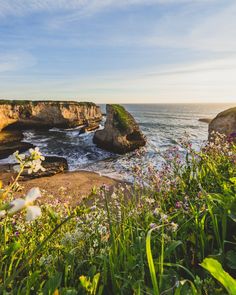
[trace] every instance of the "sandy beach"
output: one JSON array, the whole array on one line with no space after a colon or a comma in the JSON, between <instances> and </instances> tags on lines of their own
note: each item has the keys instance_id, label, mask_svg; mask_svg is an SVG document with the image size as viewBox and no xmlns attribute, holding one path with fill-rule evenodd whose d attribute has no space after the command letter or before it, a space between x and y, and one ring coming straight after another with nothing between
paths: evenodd
<instances>
[{"instance_id":1,"label":"sandy beach","mask_svg":"<svg viewBox=\"0 0 236 295\"><path fill-rule=\"evenodd\" d=\"M48 204L52 204L56 202L63 204L65 204L70 207L73 207L77 205L86 197L91 193L92 189L96 187L98 189L104 184L108 186L113 186L119 182L114 179L103 176L93 172L82 171L78 171L74 172L68 172L62 173L47 177L44 177L26 180L21 178L19 182L21 189L15 196L21 196L23 197L28 190L33 187L39 187L42 193L42 197L40 200L41 203L47 202ZM2 180L3 184L6 185L12 180L13 173L2 171L4 169L0 167L0 180Z\"/></svg>"}]
</instances>

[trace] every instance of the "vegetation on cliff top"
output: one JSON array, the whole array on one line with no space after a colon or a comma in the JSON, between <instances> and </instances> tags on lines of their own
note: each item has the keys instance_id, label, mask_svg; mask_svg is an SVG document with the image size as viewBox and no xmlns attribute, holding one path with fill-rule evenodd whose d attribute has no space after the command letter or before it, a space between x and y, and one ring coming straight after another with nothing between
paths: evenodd
<instances>
[{"instance_id":1,"label":"vegetation on cliff top","mask_svg":"<svg viewBox=\"0 0 236 295\"><path fill-rule=\"evenodd\" d=\"M121 131L119 132L124 132L128 129L129 129L131 123L132 125L134 121L131 116L125 109L124 107L118 104L112 104L110 105L114 111L114 120L115 126Z\"/></svg>"},{"instance_id":2,"label":"vegetation on cliff top","mask_svg":"<svg viewBox=\"0 0 236 295\"><path fill-rule=\"evenodd\" d=\"M170 149L162 155L164 160L162 166L157 170L149 163L137 162L137 165L131 168L135 181L132 187L123 185L114 189L113 194L104 185L100 190L94 189L89 198L92 204L71 209L55 202L54 206L42 205L41 209L27 201L38 202L40 194L37 189L28 193L26 197L12 202L15 191L20 188L15 182L6 188L1 187L0 204L0 294L78 294L103 295L179 294L184 295L235 294L236 244L236 159L236 146L221 137L215 143L209 143L199 151L195 151L188 141L182 141L180 145ZM26 158L16 153L21 170L26 160L30 169L41 169L39 150L31 151L31 158ZM25 216L29 221L38 217L35 221L25 222ZM11 215L17 208L21 212ZM142 158L138 151L137 161Z\"/></svg>"},{"instance_id":3,"label":"vegetation on cliff top","mask_svg":"<svg viewBox=\"0 0 236 295\"><path fill-rule=\"evenodd\" d=\"M75 104L81 106L88 106L86 107L96 106L96 104L92 102L86 102L70 101L66 101L48 100L9 100L1 99L0 101L0 105L8 104L15 105L23 105L28 104L37 105L38 103L61 104L65 105L66 106L71 104Z\"/></svg>"}]
</instances>

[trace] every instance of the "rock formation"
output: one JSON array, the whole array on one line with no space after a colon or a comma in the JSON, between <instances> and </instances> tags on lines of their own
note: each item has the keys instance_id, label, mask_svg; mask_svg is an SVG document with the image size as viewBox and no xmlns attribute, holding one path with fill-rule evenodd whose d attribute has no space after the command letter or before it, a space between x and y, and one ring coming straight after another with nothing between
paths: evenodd
<instances>
[{"instance_id":1,"label":"rock formation","mask_svg":"<svg viewBox=\"0 0 236 295\"><path fill-rule=\"evenodd\" d=\"M217 132L225 135L228 137L234 137L234 141L236 138L236 107L235 107L228 109L220 113L213 119L209 125L209 139L212 139L213 137L213 132Z\"/></svg>"},{"instance_id":2,"label":"rock formation","mask_svg":"<svg viewBox=\"0 0 236 295\"><path fill-rule=\"evenodd\" d=\"M199 118L198 120L199 122L208 123L208 124L213 120L210 118Z\"/></svg>"},{"instance_id":3,"label":"rock formation","mask_svg":"<svg viewBox=\"0 0 236 295\"><path fill-rule=\"evenodd\" d=\"M146 144L146 140L139 127L135 120L130 113L125 110L123 106L117 105L106 105L106 120L104 129L96 131L94 135L93 142L99 147L109 151L121 154L134 150Z\"/></svg>"},{"instance_id":4,"label":"rock formation","mask_svg":"<svg viewBox=\"0 0 236 295\"><path fill-rule=\"evenodd\" d=\"M20 141L23 139L23 135L21 132L17 131L13 130L15 131L10 130L12 131L4 131L0 132L0 159L6 158L7 157L11 155L17 150L21 153L29 149L35 147L30 143Z\"/></svg>"},{"instance_id":5,"label":"rock formation","mask_svg":"<svg viewBox=\"0 0 236 295\"><path fill-rule=\"evenodd\" d=\"M53 175L64 172L68 170L68 164L66 159L62 157L52 156L46 156L44 162L43 160L42 165L45 169L45 171L40 171L29 174L27 168L25 169L21 175L21 180L25 180L43 177L53 176ZM13 168L15 164L0 164L0 174L7 173L16 173Z\"/></svg>"},{"instance_id":6,"label":"rock formation","mask_svg":"<svg viewBox=\"0 0 236 295\"><path fill-rule=\"evenodd\" d=\"M53 127L66 128L71 128L83 125L89 122L94 126L96 123L98 127L102 117L102 115L99 107L93 103L81 102L73 102L51 101L22 101L0 100L0 131L6 127L15 129L38 128L49 128Z\"/></svg>"},{"instance_id":7,"label":"rock formation","mask_svg":"<svg viewBox=\"0 0 236 295\"><path fill-rule=\"evenodd\" d=\"M29 174L25 170L22 174L22 175L25 179L32 178L37 178L41 177L50 176L67 171L68 169L68 164L66 159L62 157L52 156L46 156L44 162L43 160L42 165L45 169L45 171L40 171Z\"/></svg>"}]
</instances>

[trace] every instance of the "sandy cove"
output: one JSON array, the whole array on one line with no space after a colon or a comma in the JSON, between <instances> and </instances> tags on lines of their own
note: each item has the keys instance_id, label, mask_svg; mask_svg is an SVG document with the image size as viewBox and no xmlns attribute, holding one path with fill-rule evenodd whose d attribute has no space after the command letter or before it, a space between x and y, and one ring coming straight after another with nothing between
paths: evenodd
<instances>
[{"instance_id":1,"label":"sandy cove","mask_svg":"<svg viewBox=\"0 0 236 295\"><path fill-rule=\"evenodd\" d=\"M24 196L29 189L33 187L39 187L42 193L42 197L39 201L43 203L53 204L56 202L68 205L69 207L78 205L83 199L89 195L94 187L99 189L102 185L113 186L119 182L114 179L105 176L101 176L97 173L85 171L76 171L74 172L68 172L62 173L47 177L42 177L33 179L25 180L21 179L19 183L22 187L21 191L16 193L16 196ZM13 173L1 171L0 168L0 180L2 180L4 185L6 185L13 179L14 175Z\"/></svg>"}]
</instances>

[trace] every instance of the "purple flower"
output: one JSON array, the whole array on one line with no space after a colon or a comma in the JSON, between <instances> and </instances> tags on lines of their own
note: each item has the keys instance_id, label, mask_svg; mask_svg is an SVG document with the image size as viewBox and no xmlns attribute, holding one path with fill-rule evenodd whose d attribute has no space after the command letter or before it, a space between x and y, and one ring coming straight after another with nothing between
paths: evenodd
<instances>
[{"instance_id":1,"label":"purple flower","mask_svg":"<svg viewBox=\"0 0 236 295\"><path fill-rule=\"evenodd\" d=\"M175 205L176 208L179 209L182 207L182 203L178 201L177 201Z\"/></svg>"}]
</instances>

